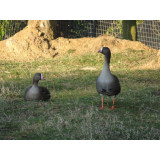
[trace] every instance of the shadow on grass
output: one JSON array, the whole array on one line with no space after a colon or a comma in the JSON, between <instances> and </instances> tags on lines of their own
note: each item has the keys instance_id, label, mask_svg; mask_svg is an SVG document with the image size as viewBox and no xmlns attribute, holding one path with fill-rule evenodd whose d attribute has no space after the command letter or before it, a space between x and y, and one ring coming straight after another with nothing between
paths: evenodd
<instances>
[{"instance_id":1,"label":"shadow on grass","mask_svg":"<svg viewBox=\"0 0 160 160\"><path fill-rule=\"evenodd\" d=\"M50 101L58 106L64 106L68 104L70 106L81 103L85 106L91 105L95 106L99 106L101 102L100 96L98 94L96 90L96 79L100 73L99 71L84 71L78 70L76 75L72 75L63 77L59 75L60 76L49 81L40 81L39 85L47 87L50 91L52 96ZM149 104L150 99L154 97L158 97L158 92L160 83L159 78L159 70L148 70L143 71L143 70L137 71L129 71L125 73L123 72L114 72L113 74L117 75L120 81L122 90L120 94L117 97L116 103L122 107L131 107L141 106L141 104ZM1 87L1 97L5 99L5 103L7 103L7 99L19 105L25 103L23 99L24 93L27 86L31 85L32 81L31 79L20 79L15 81L9 80L4 83L0 83ZM107 106L112 104L112 97L106 97L105 104L107 100ZM49 75L54 74L50 72L45 74Z\"/></svg>"},{"instance_id":2,"label":"shadow on grass","mask_svg":"<svg viewBox=\"0 0 160 160\"><path fill-rule=\"evenodd\" d=\"M24 102L23 95L26 87L33 81L30 79L8 80L3 83L0 83L1 89L0 95L1 95L0 113L1 117L0 130L1 134L0 139L159 139L157 128L158 128L157 124L159 120L158 116L160 112L160 107L159 96L152 93L158 90L160 85L159 76L159 70L129 71L125 72L121 71L112 73L118 76L121 82L122 90L116 99L116 108L113 112L108 109L112 104L112 97L105 97L105 105L107 109L103 111L97 108L101 102L100 97L96 91L95 85L97 76L101 73L98 71L85 71L77 70L76 74L65 76L60 75L56 78L49 80L51 81L40 82L39 86L46 86L51 92L52 97L50 101L46 102ZM47 72L48 77L55 73Z\"/></svg>"}]
</instances>

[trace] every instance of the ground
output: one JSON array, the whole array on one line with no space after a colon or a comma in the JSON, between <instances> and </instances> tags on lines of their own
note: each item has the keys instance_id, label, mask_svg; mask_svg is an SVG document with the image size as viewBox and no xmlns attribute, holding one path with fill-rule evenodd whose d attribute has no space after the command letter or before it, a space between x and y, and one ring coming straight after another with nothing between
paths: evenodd
<instances>
[{"instance_id":1,"label":"ground","mask_svg":"<svg viewBox=\"0 0 160 160\"><path fill-rule=\"evenodd\" d=\"M128 49L134 50L138 50L144 52L148 51L152 52L156 57L157 55L157 61L160 62L160 50L158 55L158 50L153 49L145 45L140 42L118 39L112 36L103 35L95 38L85 38L71 39L60 37L56 39L52 40L48 40L45 35L44 35L37 29L30 26L28 26L16 34L12 37L6 40L0 42L0 60L7 60L24 62L29 61L33 61L42 58L48 58L48 59L52 58L63 57L67 53L77 56L78 55L84 55L88 53L92 54L98 51L101 47L106 46L110 48L112 52L112 54L120 53L124 53L124 57Z\"/></svg>"},{"instance_id":2,"label":"ground","mask_svg":"<svg viewBox=\"0 0 160 160\"><path fill-rule=\"evenodd\" d=\"M160 111L160 87L159 73L160 69L159 62L159 55L158 51L152 49L139 42L133 42L117 39L113 37L103 36L96 38L68 39L60 38L51 41L49 51L45 50L39 50L40 57L36 57L37 53L33 54L32 48L34 45L28 47L29 53L24 49L25 56L14 48L13 51L17 53L17 57L8 55L9 51L6 51L6 44L7 40L0 43L1 47L0 74L0 139L160 139L159 130L160 119L159 115ZM95 85L96 79L101 72L104 61L104 56L95 52L103 45L110 47L112 52L111 67L111 71L119 78L122 89L121 93L116 97L115 110L109 110L112 104L112 97L105 97L104 103L106 108L105 110L98 109L101 104L101 100L96 90ZM47 102L25 102L23 97L25 89L32 83L32 78L35 72L42 72L47 81L40 81L40 85L48 88L51 93L51 99ZM35 45L35 51L39 49ZM4 50L8 54L4 55Z\"/></svg>"}]
</instances>

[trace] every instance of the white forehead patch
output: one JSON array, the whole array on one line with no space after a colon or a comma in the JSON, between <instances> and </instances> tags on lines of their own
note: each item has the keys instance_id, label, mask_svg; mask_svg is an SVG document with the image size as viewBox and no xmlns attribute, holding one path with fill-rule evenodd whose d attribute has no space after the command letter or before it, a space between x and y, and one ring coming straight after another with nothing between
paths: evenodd
<instances>
[{"instance_id":1,"label":"white forehead patch","mask_svg":"<svg viewBox=\"0 0 160 160\"><path fill-rule=\"evenodd\" d=\"M103 49L103 48L103 46L100 50L101 54Z\"/></svg>"},{"instance_id":2,"label":"white forehead patch","mask_svg":"<svg viewBox=\"0 0 160 160\"><path fill-rule=\"evenodd\" d=\"M43 79L43 76L41 72L41 79Z\"/></svg>"}]
</instances>

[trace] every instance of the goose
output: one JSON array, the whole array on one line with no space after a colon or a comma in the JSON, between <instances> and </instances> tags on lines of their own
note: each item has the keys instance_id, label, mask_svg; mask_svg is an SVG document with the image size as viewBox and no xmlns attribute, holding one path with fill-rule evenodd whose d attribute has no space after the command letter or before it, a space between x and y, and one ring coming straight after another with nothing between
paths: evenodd
<instances>
[{"instance_id":1,"label":"goose","mask_svg":"<svg viewBox=\"0 0 160 160\"><path fill-rule=\"evenodd\" d=\"M44 101L49 100L51 96L50 97L50 93L47 88L38 86L38 84L39 80L43 80L45 79L42 74L43 73L36 73L33 78L33 85L29 87L25 90L24 98L26 101L33 100L37 100L41 101L40 100Z\"/></svg>"},{"instance_id":2,"label":"goose","mask_svg":"<svg viewBox=\"0 0 160 160\"><path fill-rule=\"evenodd\" d=\"M105 108L103 102L104 104L104 95L111 96L113 96L113 104L111 108L109 109L113 109L115 108L114 106L115 100L115 96L119 94L121 90L120 83L117 77L111 73L109 64L110 66L111 53L110 49L107 47L102 47L98 52L103 54L105 56L105 60L103 68L101 73L97 79L96 82L96 89L97 91L100 95L101 96L102 104L101 108L103 109Z\"/></svg>"}]
</instances>

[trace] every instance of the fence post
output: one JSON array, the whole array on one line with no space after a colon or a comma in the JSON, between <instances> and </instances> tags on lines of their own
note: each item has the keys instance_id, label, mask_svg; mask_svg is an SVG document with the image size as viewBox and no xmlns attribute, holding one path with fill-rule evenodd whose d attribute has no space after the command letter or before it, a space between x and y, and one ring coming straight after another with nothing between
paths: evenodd
<instances>
[{"instance_id":1,"label":"fence post","mask_svg":"<svg viewBox=\"0 0 160 160\"><path fill-rule=\"evenodd\" d=\"M136 41L136 33L137 35L136 30L136 20L123 20L122 23L122 34L124 39L133 40L131 41Z\"/></svg>"},{"instance_id":2,"label":"fence post","mask_svg":"<svg viewBox=\"0 0 160 160\"><path fill-rule=\"evenodd\" d=\"M97 20L93 20L93 24L92 33L92 37L96 37L97 36L96 33L97 24Z\"/></svg>"}]
</instances>

